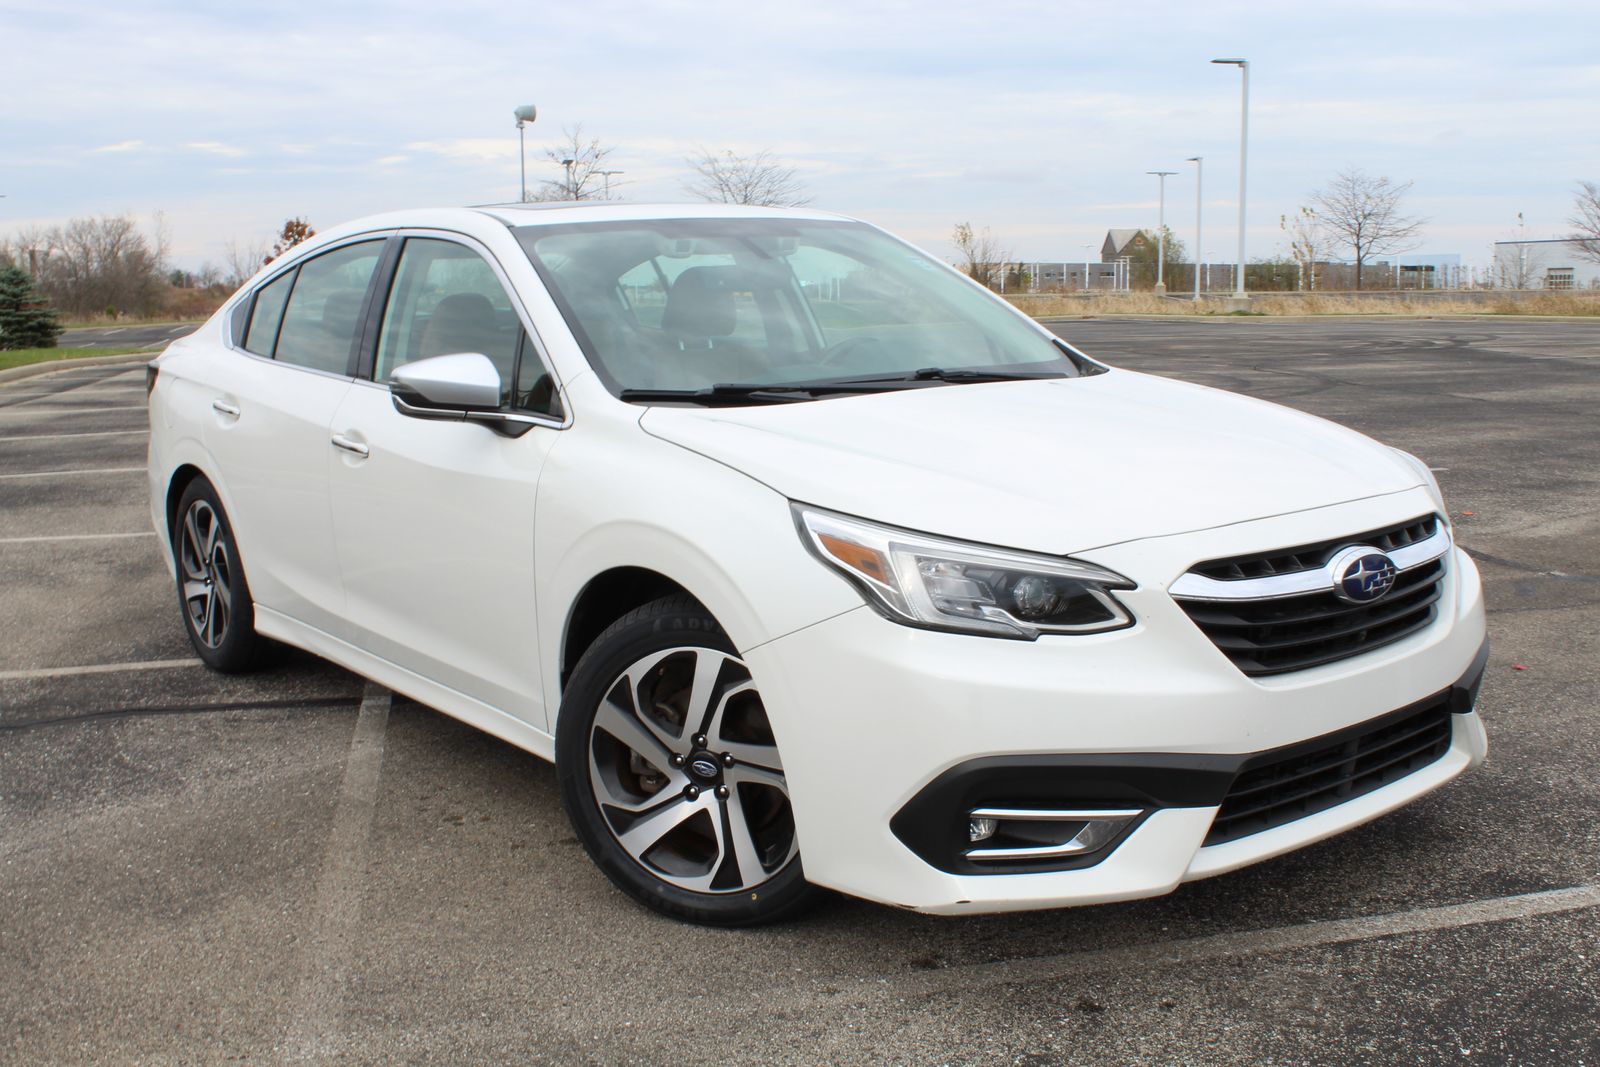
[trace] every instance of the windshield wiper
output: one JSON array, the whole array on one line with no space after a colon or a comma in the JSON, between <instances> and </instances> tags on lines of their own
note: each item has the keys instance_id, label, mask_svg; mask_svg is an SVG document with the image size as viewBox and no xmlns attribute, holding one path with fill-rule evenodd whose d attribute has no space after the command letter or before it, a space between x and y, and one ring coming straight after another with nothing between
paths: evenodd
<instances>
[{"instance_id":1,"label":"windshield wiper","mask_svg":"<svg viewBox=\"0 0 1600 1067\"><path fill-rule=\"evenodd\" d=\"M681 402L708 405L731 405L753 403L776 403L806 401L816 398L809 389L800 389L779 385L749 385L715 384L704 388L687 389L623 388L617 395L624 401L664 402Z\"/></svg>"},{"instance_id":2,"label":"windshield wiper","mask_svg":"<svg viewBox=\"0 0 1600 1067\"><path fill-rule=\"evenodd\" d=\"M892 386L898 384L925 382L976 383L1051 379L1068 377L1060 372L1018 372L969 368L955 369L928 367L900 374L834 379L802 384L809 389L823 386L835 387Z\"/></svg>"}]
</instances>

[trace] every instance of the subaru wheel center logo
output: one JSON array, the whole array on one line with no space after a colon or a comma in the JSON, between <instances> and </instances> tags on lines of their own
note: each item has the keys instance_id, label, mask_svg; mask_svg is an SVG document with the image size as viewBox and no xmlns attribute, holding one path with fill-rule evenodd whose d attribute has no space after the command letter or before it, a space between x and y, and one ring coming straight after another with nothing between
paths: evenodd
<instances>
[{"instance_id":1,"label":"subaru wheel center logo","mask_svg":"<svg viewBox=\"0 0 1600 1067\"><path fill-rule=\"evenodd\" d=\"M703 779L711 779L716 777L719 769L715 762L707 758L697 758L690 762L689 767L692 773Z\"/></svg>"},{"instance_id":2,"label":"subaru wheel center logo","mask_svg":"<svg viewBox=\"0 0 1600 1067\"><path fill-rule=\"evenodd\" d=\"M1395 583L1398 573L1397 567L1387 554L1370 546L1353 546L1338 553L1330 562L1328 567L1336 595L1341 599L1351 604L1365 604L1379 600L1391 590Z\"/></svg>"}]
</instances>

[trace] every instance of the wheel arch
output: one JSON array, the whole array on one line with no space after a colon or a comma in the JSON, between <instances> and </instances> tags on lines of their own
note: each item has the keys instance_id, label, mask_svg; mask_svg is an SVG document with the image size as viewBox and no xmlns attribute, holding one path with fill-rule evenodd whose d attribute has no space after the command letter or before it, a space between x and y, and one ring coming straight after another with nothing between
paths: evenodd
<instances>
[{"instance_id":1,"label":"wheel arch","mask_svg":"<svg viewBox=\"0 0 1600 1067\"><path fill-rule=\"evenodd\" d=\"M166 522L164 533L167 544L171 544L177 520L177 509L184 493L190 484L198 478L206 478L205 472L192 463L183 463L177 467L169 478L164 507L164 514Z\"/></svg>"},{"instance_id":2,"label":"wheel arch","mask_svg":"<svg viewBox=\"0 0 1600 1067\"><path fill-rule=\"evenodd\" d=\"M687 595L714 617L705 604L681 583L656 570L641 566L616 566L595 575L585 584L569 607L562 633L559 663L559 685L563 693L578 661L599 635L613 622L634 609L662 597L676 594Z\"/></svg>"}]
</instances>

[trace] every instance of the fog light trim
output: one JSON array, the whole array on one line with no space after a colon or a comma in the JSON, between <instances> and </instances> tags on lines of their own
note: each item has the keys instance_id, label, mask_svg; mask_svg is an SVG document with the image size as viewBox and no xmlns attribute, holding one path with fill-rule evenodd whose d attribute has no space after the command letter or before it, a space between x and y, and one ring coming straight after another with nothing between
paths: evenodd
<instances>
[{"instance_id":1,"label":"fog light trim","mask_svg":"<svg viewBox=\"0 0 1600 1067\"><path fill-rule=\"evenodd\" d=\"M1004 832L1005 822L1081 824L1066 840L1054 843L1020 846L972 848L962 854L970 862L1027 862L1083 855L1096 851L1117 838L1128 825L1145 814L1145 809L1035 809L986 807L972 810L968 816L969 826L980 820L995 823L995 829L985 838Z\"/></svg>"}]
</instances>

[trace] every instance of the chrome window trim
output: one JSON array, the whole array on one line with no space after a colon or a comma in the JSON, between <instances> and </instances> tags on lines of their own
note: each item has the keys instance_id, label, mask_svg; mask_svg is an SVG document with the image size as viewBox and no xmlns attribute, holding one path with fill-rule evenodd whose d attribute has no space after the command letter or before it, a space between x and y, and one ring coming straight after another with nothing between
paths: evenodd
<instances>
[{"instance_id":1,"label":"chrome window trim","mask_svg":"<svg viewBox=\"0 0 1600 1067\"><path fill-rule=\"evenodd\" d=\"M1266 600L1332 591L1337 585L1328 566L1316 569L1260 578L1225 581L1189 571L1173 582L1168 591L1173 597L1186 600L1223 602L1249 600ZM1451 549L1452 542L1448 526L1441 518L1433 535L1423 540L1387 553L1401 573L1434 561L1444 556Z\"/></svg>"},{"instance_id":2,"label":"chrome window trim","mask_svg":"<svg viewBox=\"0 0 1600 1067\"><path fill-rule=\"evenodd\" d=\"M559 375L542 339L521 299L518 289L510 280L499 260L487 246L474 237L457 231L422 227L409 227L390 231L392 237L444 240L459 244L476 253L487 262L508 297L538 359L555 384L555 392L560 402L562 419L558 422L547 416L541 416L508 408L499 410L509 421L526 422L558 429L566 429L572 425L573 415L565 384ZM378 346L375 342L373 350L373 378L356 378L357 383L369 383L387 390L387 386L375 378ZM389 293L384 294L384 313L386 317ZM380 317L378 328L381 335L384 317ZM395 276L398 277L399 263L397 258Z\"/></svg>"}]
</instances>

